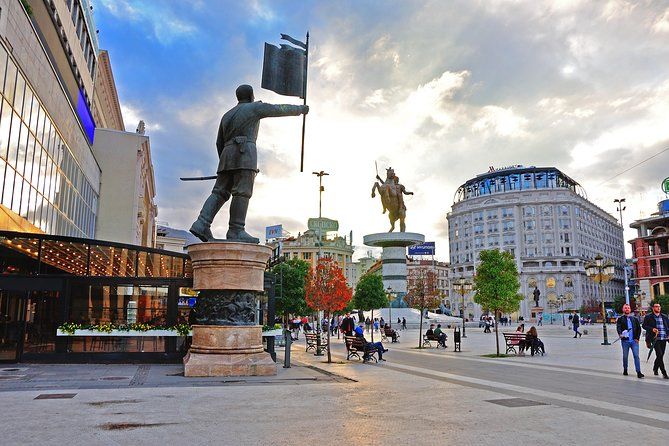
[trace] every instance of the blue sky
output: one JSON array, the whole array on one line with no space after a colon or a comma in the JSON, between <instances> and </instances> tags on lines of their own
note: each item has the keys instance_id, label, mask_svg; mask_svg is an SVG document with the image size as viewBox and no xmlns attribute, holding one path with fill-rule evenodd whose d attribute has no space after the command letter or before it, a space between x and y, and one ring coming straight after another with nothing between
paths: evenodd
<instances>
[{"instance_id":1,"label":"blue sky","mask_svg":"<svg viewBox=\"0 0 669 446\"><path fill-rule=\"evenodd\" d=\"M310 172L323 169L332 174L325 180L324 215L338 219L342 235L354 230L354 243L359 246L365 233L386 231L387 221L369 195L374 177L374 160L380 168L392 165L406 186L417 194L408 200L407 230L425 233L428 240L436 240L440 259L447 259L446 216L458 185L493 165L554 165L583 184L590 198L607 211L615 212L614 198L625 196L629 203L626 220L649 214L660 197L659 183L667 174L667 153L605 184L606 179L669 145L669 4L665 1L498 0L478 1L254 1L94 0L101 49L108 49L128 130L134 130L139 119L145 120L152 143L160 221L186 229L194 218L211 185L178 182L178 176L212 173L216 164L215 139L219 117L234 104L234 88L243 82L255 86L257 99L275 103L297 103L297 99L284 97L259 89L264 41L278 43L280 32L301 39L308 28L312 37L305 173L299 174L299 144L301 118L281 118L262 122L259 143L260 170L249 215L249 229L260 235L265 225L280 223L293 234L305 230L306 219L317 214L317 180ZM214 231L222 236L228 221L224 211L215 222Z\"/></svg>"}]
</instances>

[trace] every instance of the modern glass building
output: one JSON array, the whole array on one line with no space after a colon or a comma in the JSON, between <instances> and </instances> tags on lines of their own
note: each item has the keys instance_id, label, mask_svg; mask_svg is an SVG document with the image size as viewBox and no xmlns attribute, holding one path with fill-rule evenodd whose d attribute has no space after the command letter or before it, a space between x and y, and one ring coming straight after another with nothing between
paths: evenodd
<instances>
[{"instance_id":1,"label":"modern glass building","mask_svg":"<svg viewBox=\"0 0 669 446\"><path fill-rule=\"evenodd\" d=\"M570 308L579 309L583 306L595 308L598 301L612 302L614 297L624 294L622 268L625 263L623 232L617 219L588 200L584 189L574 180L555 167L526 167L515 165L480 174L461 185L456 192L452 209L447 216L450 249L451 279L471 278L475 273L480 251L486 249L500 249L509 252L515 257L521 280L521 293L527 298L522 302L518 316L528 319ZM604 295L600 296L597 287L585 274L584 265L598 254L602 255L618 266L615 278L604 286ZM480 317L482 308L473 303L471 292L466 298L466 317ZM539 290L539 302L534 301L534 290ZM455 310L459 315L460 301Z\"/></svg>"},{"instance_id":2,"label":"modern glass building","mask_svg":"<svg viewBox=\"0 0 669 446\"><path fill-rule=\"evenodd\" d=\"M79 237L93 237L96 217L98 195L75 158L49 113L3 44L0 44L0 92L2 96L0 116L0 199L2 204L44 232Z\"/></svg>"},{"instance_id":3,"label":"modern glass building","mask_svg":"<svg viewBox=\"0 0 669 446\"><path fill-rule=\"evenodd\" d=\"M175 336L110 336L101 332L99 336L57 336L57 327L66 322L85 325L106 324L124 325L142 323L158 326L172 326L188 321L190 308L188 298L180 297L180 289L192 287L192 269L190 259L184 254L130 245L80 238L0 231L0 362L33 361L97 362L114 360L129 361L172 361L180 359L184 338Z\"/></svg>"}]
</instances>

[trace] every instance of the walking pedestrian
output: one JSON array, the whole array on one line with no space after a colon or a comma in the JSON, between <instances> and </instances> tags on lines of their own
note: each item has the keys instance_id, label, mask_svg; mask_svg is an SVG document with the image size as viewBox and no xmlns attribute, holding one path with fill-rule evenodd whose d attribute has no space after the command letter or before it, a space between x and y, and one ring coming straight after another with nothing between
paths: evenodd
<instances>
[{"instance_id":1,"label":"walking pedestrian","mask_svg":"<svg viewBox=\"0 0 669 446\"><path fill-rule=\"evenodd\" d=\"M405 317L402 318L402 323L401 323L403 331L404 330L408 329L407 328L407 323Z\"/></svg>"},{"instance_id":2,"label":"walking pedestrian","mask_svg":"<svg viewBox=\"0 0 669 446\"><path fill-rule=\"evenodd\" d=\"M351 336L353 335L353 331L355 327L355 323L349 312L346 312L344 317L340 325L340 329L341 329L345 336Z\"/></svg>"},{"instance_id":3,"label":"walking pedestrian","mask_svg":"<svg viewBox=\"0 0 669 446\"><path fill-rule=\"evenodd\" d=\"M658 376L658 370L661 371L664 378L669 380L663 359L667 342L669 330L669 318L661 312L661 305L656 302L652 308L653 312L645 316L642 326L646 331L646 342L649 348L653 348L656 358L653 367L654 375Z\"/></svg>"},{"instance_id":4,"label":"walking pedestrian","mask_svg":"<svg viewBox=\"0 0 669 446\"><path fill-rule=\"evenodd\" d=\"M641 327L637 318L631 315L631 306L626 303L623 307L623 315L618 318L616 323L618 336L619 334L623 355L623 375L628 375L628 358L629 350L632 349L633 359L638 379L645 377L641 372L639 354L639 342L641 331Z\"/></svg>"},{"instance_id":5,"label":"walking pedestrian","mask_svg":"<svg viewBox=\"0 0 669 446\"><path fill-rule=\"evenodd\" d=\"M581 337L582 335L579 330L580 323L579 319L580 319L575 310L571 316L571 320L574 333L574 338Z\"/></svg>"},{"instance_id":6,"label":"walking pedestrian","mask_svg":"<svg viewBox=\"0 0 669 446\"><path fill-rule=\"evenodd\" d=\"M370 332L371 322L369 317L366 317L365 322L365 326L366 330L368 333Z\"/></svg>"},{"instance_id":7,"label":"walking pedestrian","mask_svg":"<svg viewBox=\"0 0 669 446\"><path fill-rule=\"evenodd\" d=\"M542 326L543 324L543 313L538 313L537 318L538 326Z\"/></svg>"}]
</instances>

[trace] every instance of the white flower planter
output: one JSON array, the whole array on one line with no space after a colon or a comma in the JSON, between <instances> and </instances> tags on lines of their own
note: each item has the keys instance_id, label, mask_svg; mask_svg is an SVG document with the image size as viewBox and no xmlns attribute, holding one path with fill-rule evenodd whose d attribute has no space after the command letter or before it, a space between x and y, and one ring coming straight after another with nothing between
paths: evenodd
<instances>
[{"instance_id":1,"label":"white flower planter","mask_svg":"<svg viewBox=\"0 0 669 446\"><path fill-rule=\"evenodd\" d=\"M70 334L59 329L57 331L57 336L82 336L105 337L109 336L124 337L177 337L182 336L175 330L152 330L144 331L132 330L128 331L120 330L113 330L109 333L105 332L100 332L96 330L82 329L75 330L74 334ZM192 331L187 335L192 337Z\"/></svg>"}]
</instances>

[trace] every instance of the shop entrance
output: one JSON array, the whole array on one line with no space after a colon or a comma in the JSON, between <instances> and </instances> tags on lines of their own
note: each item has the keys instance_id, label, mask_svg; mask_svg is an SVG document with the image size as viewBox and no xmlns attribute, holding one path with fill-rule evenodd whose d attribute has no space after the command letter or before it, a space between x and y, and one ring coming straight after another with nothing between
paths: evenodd
<instances>
[{"instance_id":1,"label":"shop entrance","mask_svg":"<svg viewBox=\"0 0 669 446\"><path fill-rule=\"evenodd\" d=\"M25 293L14 292L10 291L0 291L0 362L14 362L18 361L21 348L21 341L25 323L26 305Z\"/></svg>"},{"instance_id":2,"label":"shop entrance","mask_svg":"<svg viewBox=\"0 0 669 446\"><path fill-rule=\"evenodd\" d=\"M30 353L55 352L57 319L56 315L60 291L11 291L1 290L0 295L0 362L19 362L24 352Z\"/></svg>"}]
</instances>

